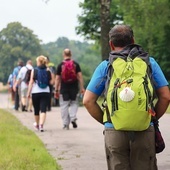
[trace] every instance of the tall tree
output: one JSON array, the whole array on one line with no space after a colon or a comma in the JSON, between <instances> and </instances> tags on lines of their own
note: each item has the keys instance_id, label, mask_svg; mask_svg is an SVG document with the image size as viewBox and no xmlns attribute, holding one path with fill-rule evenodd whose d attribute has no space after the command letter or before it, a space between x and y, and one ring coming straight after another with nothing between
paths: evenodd
<instances>
[{"instance_id":1,"label":"tall tree","mask_svg":"<svg viewBox=\"0 0 170 170\"><path fill-rule=\"evenodd\" d=\"M82 8L82 14L78 16L79 26L76 27L76 33L83 36L84 38L89 40L93 40L99 43L101 47L101 52L102 58L103 60L107 58L110 51L109 44L108 45L109 40L108 33L111 27L115 24L120 21L122 21L122 17L118 10L119 8L117 5L117 3L110 0L90 0L92 1L85 0L84 2L79 4L80 8Z\"/></svg>"},{"instance_id":2,"label":"tall tree","mask_svg":"<svg viewBox=\"0 0 170 170\"><path fill-rule=\"evenodd\" d=\"M32 30L28 29L27 27L23 27L20 22L12 22L14 23L9 23L6 28L3 29L0 33L0 66L2 71L0 73L0 81L4 83L6 83L8 76L12 71L15 66L16 66L19 59L22 59L25 63L28 59L32 59L35 60L35 56L36 57L41 54L42 54L42 49L40 44L40 40L38 39L36 35L34 35Z\"/></svg>"},{"instance_id":3,"label":"tall tree","mask_svg":"<svg viewBox=\"0 0 170 170\"><path fill-rule=\"evenodd\" d=\"M109 42L108 32L110 31L110 8L111 0L100 0L101 8L100 6L101 11L100 9L101 25L100 23L101 27L101 51L102 59L108 58L108 55L110 51Z\"/></svg>"},{"instance_id":4,"label":"tall tree","mask_svg":"<svg viewBox=\"0 0 170 170\"><path fill-rule=\"evenodd\" d=\"M82 8L82 14L80 15L78 15L79 26L76 27L76 33L86 38L84 39L91 40L98 40L99 42L100 38L101 29L100 24L100 3L97 2L100 0L95 0L87 1L89 0L84 0L84 2L79 4L79 7Z\"/></svg>"}]
</instances>

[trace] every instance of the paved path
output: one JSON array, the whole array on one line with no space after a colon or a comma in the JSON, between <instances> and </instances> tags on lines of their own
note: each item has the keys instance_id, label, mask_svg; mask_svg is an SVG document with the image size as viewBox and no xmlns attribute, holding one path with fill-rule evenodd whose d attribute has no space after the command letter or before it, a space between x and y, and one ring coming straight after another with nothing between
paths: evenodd
<instances>
[{"instance_id":1,"label":"paved path","mask_svg":"<svg viewBox=\"0 0 170 170\"><path fill-rule=\"evenodd\" d=\"M57 161L63 168L63 170L106 170L107 168L105 158L104 144L102 130L103 132L103 126L98 123L89 115L84 107L80 107L78 111L78 129L73 129L71 125L69 130L62 130L62 123L60 113L60 107L53 107L51 112L48 112L46 122L44 127L45 131L44 133L34 131L33 125L34 119L33 113L27 112L14 111L8 101L8 96L4 94L0 94L0 108L5 108L18 118L24 126L31 130L35 132L35 133L42 141L49 152ZM166 149L161 153L157 155L158 160L158 164L159 170L170 170L170 131L169 133L170 125L170 114L165 114L160 121L160 128L166 142Z\"/></svg>"}]
</instances>

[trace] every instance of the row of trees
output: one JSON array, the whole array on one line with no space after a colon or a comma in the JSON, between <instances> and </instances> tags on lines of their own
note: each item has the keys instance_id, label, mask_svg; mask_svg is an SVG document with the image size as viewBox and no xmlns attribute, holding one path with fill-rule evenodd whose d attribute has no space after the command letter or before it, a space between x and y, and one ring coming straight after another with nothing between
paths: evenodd
<instances>
[{"instance_id":1,"label":"row of trees","mask_svg":"<svg viewBox=\"0 0 170 170\"><path fill-rule=\"evenodd\" d=\"M62 60L62 52L64 48L69 48L72 50L74 59L78 61L81 64L83 73L85 76L85 82L87 84L96 65L102 60L107 58L110 50L108 42L109 42L108 32L116 23L124 23L129 25L134 29L136 43L142 45L145 50L149 52L151 56L154 56L162 68L168 80L170 81L170 73L169 75L170 67L170 60L168 59L170 50L169 48L170 42L169 40L170 36L170 0L152 0L148 1L142 0L133 0L129 1L119 0L90 0L92 1L84 0L84 2L79 4L82 9L82 14L78 18L79 24L76 28L76 32L88 40L92 40L96 43L90 44L84 41L83 43L78 41L70 40L66 37L60 37L54 42L43 44L33 32L33 31L17 22L9 23L7 27L0 31L0 65L1 69L0 74L0 82L6 83L9 74L16 65L18 60L22 59L25 63L27 59L31 59L34 61L37 56L41 54L48 55L53 63L56 65Z\"/></svg>"},{"instance_id":2,"label":"row of trees","mask_svg":"<svg viewBox=\"0 0 170 170\"><path fill-rule=\"evenodd\" d=\"M17 65L19 59L21 59L25 62L29 59L31 59L38 55L38 54L42 53L42 49L40 44L40 40L38 39L36 35L33 34L33 31L32 31L26 27L22 26L20 23L16 22L8 24L7 28L4 28L0 33L0 69L1 67L0 76L0 81L4 83L8 82L7 81L8 75L12 72L13 68Z\"/></svg>"},{"instance_id":3,"label":"row of trees","mask_svg":"<svg viewBox=\"0 0 170 170\"><path fill-rule=\"evenodd\" d=\"M80 63L84 77L86 86L88 82L94 69L101 60L100 52L100 48L93 44L88 44L90 43L71 40L65 37L59 37L55 42L51 42L43 45L36 35L33 34L33 31L28 28L23 26L18 22L14 22L8 24L6 28L3 29L0 33L0 69L1 67L0 76L0 82L6 83L9 75L13 70L17 66L18 60L22 59L25 64L28 59L32 59L34 65L36 64L35 60L37 56L42 55L49 56L50 60L55 66L62 61L62 53L65 48L69 48L72 50L73 58Z\"/></svg>"},{"instance_id":4,"label":"row of trees","mask_svg":"<svg viewBox=\"0 0 170 170\"><path fill-rule=\"evenodd\" d=\"M83 35L87 39L91 39L95 40L101 45L102 51L102 59L107 58L109 50L111 50L105 47L108 46L109 37L108 36L108 32L115 24L120 23L124 23L129 25L134 29L136 43L142 45L144 49L150 53L150 55L154 56L158 62L161 66L168 80L170 80L170 66L169 68L170 62L169 57L170 47L169 49L170 43L169 39L170 37L170 0L148 0L150 1L142 0L133 0L129 1L119 0L95 0L87 1L89 0L84 0L84 2L79 4L83 11L79 17L78 15L79 26L76 27L77 34Z\"/></svg>"}]
</instances>

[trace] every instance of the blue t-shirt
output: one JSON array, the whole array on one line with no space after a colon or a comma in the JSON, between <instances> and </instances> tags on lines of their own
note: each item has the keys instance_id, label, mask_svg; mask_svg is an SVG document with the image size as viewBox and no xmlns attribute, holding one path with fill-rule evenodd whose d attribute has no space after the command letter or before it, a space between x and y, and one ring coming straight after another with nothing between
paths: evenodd
<instances>
[{"instance_id":1,"label":"blue t-shirt","mask_svg":"<svg viewBox=\"0 0 170 170\"><path fill-rule=\"evenodd\" d=\"M18 74L21 68L21 66L18 66L14 68L12 75L13 78L17 79ZM18 84L17 87L19 86ZM13 83L14 83L14 82L13 81Z\"/></svg>"},{"instance_id":2,"label":"blue t-shirt","mask_svg":"<svg viewBox=\"0 0 170 170\"><path fill-rule=\"evenodd\" d=\"M87 91L88 90L94 93L99 96L101 95L104 90L105 86L107 71L108 62L107 60L103 60L105 61L101 62L95 70L92 77L90 82L89 83L87 87ZM161 87L169 85L160 67L157 62L156 62L154 58L150 57L150 61L152 70L152 74L154 81L155 89L161 88ZM108 127L111 125L105 125Z\"/></svg>"},{"instance_id":3,"label":"blue t-shirt","mask_svg":"<svg viewBox=\"0 0 170 170\"><path fill-rule=\"evenodd\" d=\"M9 85L10 88L14 87L13 86L13 78L11 73L8 78L8 81L7 81Z\"/></svg>"},{"instance_id":4,"label":"blue t-shirt","mask_svg":"<svg viewBox=\"0 0 170 170\"><path fill-rule=\"evenodd\" d=\"M17 78L19 72L21 68L21 66L18 66L14 68L12 75L13 77Z\"/></svg>"}]
</instances>

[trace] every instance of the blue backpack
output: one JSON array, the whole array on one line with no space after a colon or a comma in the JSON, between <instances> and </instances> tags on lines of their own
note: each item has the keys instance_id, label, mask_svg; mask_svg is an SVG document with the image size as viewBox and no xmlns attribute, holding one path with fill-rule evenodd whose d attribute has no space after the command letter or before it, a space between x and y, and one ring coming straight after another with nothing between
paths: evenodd
<instances>
[{"instance_id":1,"label":"blue backpack","mask_svg":"<svg viewBox=\"0 0 170 170\"><path fill-rule=\"evenodd\" d=\"M35 70L35 79L39 87L43 89L47 87L48 85L49 87L49 75L46 68L41 68L37 67Z\"/></svg>"}]
</instances>

